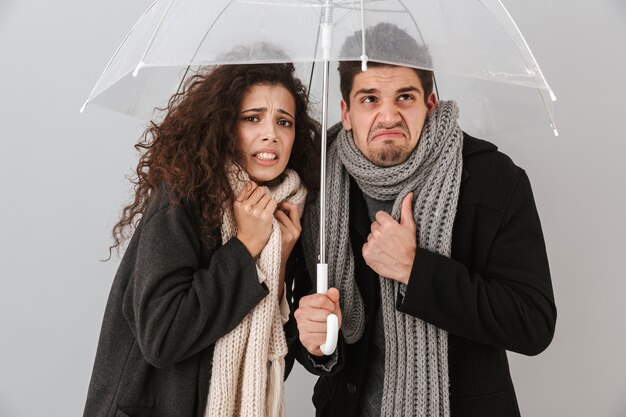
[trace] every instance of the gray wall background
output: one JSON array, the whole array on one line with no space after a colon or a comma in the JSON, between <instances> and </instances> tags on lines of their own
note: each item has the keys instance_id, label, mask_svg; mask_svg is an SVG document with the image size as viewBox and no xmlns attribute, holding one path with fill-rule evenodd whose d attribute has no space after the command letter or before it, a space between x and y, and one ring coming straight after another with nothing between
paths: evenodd
<instances>
[{"instance_id":1,"label":"gray wall background","mask_svg":"<svg viewBox=\"0 0 626 417\"><path fill-rule=\"evenodd\" d=\"M100 262L107 254L110 232L122 205L130 196L130 187L124 176L130 173L138 158L132 146L143 129L137 120L93 106L82 116L78 111L115 48L151 0L122 1L36 0L0 0L0 231L0 417L75 416L82 413L104 307L118 260ZM624 168L626 115L624 100L626 89L626 5L624 0L505 1L506 5L527 39L559 99L556 108L561 136L554 139L548 129L521 132L498 139L496 143L530 174L548 246L559 315L555 339L547 351L537 357L509 356L523 416L626 417L626 316L624 259L626 255L626 172ZM288 416L312 416L310 398L313 379L298 367L287 382Z\"/></svg>"}]
</instances>

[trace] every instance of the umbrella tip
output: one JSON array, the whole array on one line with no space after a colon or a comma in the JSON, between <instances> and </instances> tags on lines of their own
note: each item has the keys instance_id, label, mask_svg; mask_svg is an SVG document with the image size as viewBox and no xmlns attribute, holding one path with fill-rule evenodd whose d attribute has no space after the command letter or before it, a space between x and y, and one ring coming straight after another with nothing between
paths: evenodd
<instances>
[{"instance_id":1,"label":"umbrella tip","mask_svg":"<svg viewBox=\"0 0 626 417\"><path fill-rule=\"evenodd\" d=\"M87 104L88 106L89 101L86 101L82 106L80 109L80 113L83 113L86 108Z\"/></svg>"},{"instance_id":2,"label":"umbrella tip","mask_svg":"<svg viewBox=\"0 0 626 417\"><path fill-rule=\"evenodd\" d=\"M360 56L360 58L362 62L361 69L363 72L367 71L367 65L368 59L369 59L367 55L364 54Z\"/></svg>"},{"instance_id":3,"label":"umbrella tip","mask_svg":"<svg viewBox=\"0 0 626 417\"><path fill-rule=\"evenodd\" d=\"M555 94L552 90L551 88L549 91L550 97L553 102L556 102L557 100L557 98Z\"/></svg>"},{"instance_id":4,"label":"umbrella tip","mask_svg":"<svg viewBox=\"0 0 626 417\"><path fill-rule=\"evenodd\" d=\"M556 127L554 126L552 126L553 132L555 137L558 137L559 135L559 133Z\"/></svg>"},{"instance_id":5,"label":"umbrella tip","mask_svg":"<svg viewBox=\"0 0 626 417\"><path fill-rule=\"evenodd\" d=\"M137 77L139 70L145 66L144 62L142 60L136 67L133 72L133 77Z\"/></svg>"}]
</instances>

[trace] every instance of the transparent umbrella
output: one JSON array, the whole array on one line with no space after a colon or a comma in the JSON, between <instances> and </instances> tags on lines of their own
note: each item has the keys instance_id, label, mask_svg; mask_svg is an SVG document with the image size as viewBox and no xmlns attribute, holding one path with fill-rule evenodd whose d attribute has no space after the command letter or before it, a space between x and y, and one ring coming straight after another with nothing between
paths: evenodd
<instances>
[{"instance_id":1,"label":"transparent umbrella","mask_svg":"<svg viewBox=\"0 0 626 417\"><path fill-rule=\"evenodd\" d=\"M301 78L310 82L310 89L321 102L322 146L320 205L320 253L318 269L318 292L326 292L325 240L325 170L326 130L328 123L328 87L332 76L329 70L330 62L345 60L360 60L365 71L368 60L435 71L439 98L456 99L461 110L461 127L470 133L484 136L541 122L549 124L557 135L551 103L556 99L516 24L499 0L156 0L131 30L111 59L81 110L93 103L124 113L145 118L159 117L156 107L165 107L170 96L178 91L185 79L202 67L211 65L274 62L294 62ZM392 41L382 49L371 48L364 39L367 30L384 22L391 23L404 30L430 52L425 56L395 51ZM329 337L323 351L328 354L334 351L336 339L336 316L328 322L334 329L328 331ZM343 42L356 34L362 37L355 52L345 53L342 49ZM275 44L279 49L266 48Z\"/></svg>"}]
</instances>

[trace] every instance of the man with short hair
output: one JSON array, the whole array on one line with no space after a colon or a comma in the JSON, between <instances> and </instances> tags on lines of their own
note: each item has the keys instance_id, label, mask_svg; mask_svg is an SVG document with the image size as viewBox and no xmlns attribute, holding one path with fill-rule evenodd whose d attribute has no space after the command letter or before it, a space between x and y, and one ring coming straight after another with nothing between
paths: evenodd
<instances>
[{"instance_id":1,"label":"man with short hair","mask_svg":"<svg viewBox=\"0 0 626 417\"><path fill-rule=\"evenodd\" d=\"M546 348L554 335L556 310L542 232L527 175L492 144L469 136L457 125L458 109L453 101L437 101L432 89L432 72L371 62L363 73L358 62L340 63L342 123L329 131L327 217L329 282L332 287L327 294L313 294L299 298L295 314L301 346L295 348L297 359L311 372L320 375L312 398L319 416L464 416L497 417L520 416L507 362L506 350L534 356ZM393 35L392 48L403 53L428 53L409 36L393 25L381 24L365 32L369 48L375 47L377 35ZM302 243L310 270L316 262L319 208L308 206ZM333 312L342 320L337 353L325 358L319 349L326 336L326 317ZM353 48L360 36L358 32L343 48ZM381 43L382 50L393 49Z\"/></svg>"}]
</instances>

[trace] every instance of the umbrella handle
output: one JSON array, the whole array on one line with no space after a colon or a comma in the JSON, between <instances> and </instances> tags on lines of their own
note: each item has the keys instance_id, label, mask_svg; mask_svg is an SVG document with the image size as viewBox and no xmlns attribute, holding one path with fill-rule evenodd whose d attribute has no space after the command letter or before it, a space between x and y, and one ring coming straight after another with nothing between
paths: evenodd
<instances>
[{"instance_id":1,"label":"umbrella handle","mask_svg":"<svg viewBox=\"0 0 626 417\"><path fill-rule=\"evenodd\" d=\"M330 314L327 318L327 323L326 342L320 346L320 350L326 355L330 355L334 353L337 345L339 328L338 323L338 317L334 314ZM317 264L317 293L322 294L326 294L328 289L327 264Z\"/></svg>"}]
</instances>

